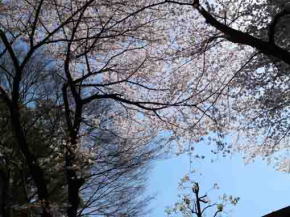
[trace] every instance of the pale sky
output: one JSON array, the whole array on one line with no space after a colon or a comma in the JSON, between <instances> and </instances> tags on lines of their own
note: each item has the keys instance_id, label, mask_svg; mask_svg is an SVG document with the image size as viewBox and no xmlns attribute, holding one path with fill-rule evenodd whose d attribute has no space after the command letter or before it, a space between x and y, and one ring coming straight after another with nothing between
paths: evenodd
<instances>
[{"instance_id":1,"label":"pale sky","mask_svg":"<svg viewBox=\"0 0 290 217\"><path fill-rule=\"evenodd\" d=\"M215 162L210 164L210 159L200 160L193 163L193 167L197 168L202 173L200 180L200 185L207 189L215 183L219 183L220 188L219 194L230 194L241 198L237 206L233 208L232 217L260 217L273 211L290 205L290 174L275 171L272 167L260 160L250 164L245 165L240 154L236 154L233 156L224 158L219 156L214 157ZM149 187L148 192L156 192L156 198L152 203L152 212L149 217L166 217L164 210L167 206L173 205L177 201L178 185L179 180L189 171L189 162L188 155L184 155L166 160L159 160L154 163L154 167L149 175Z\"/></svg>"}]
</instances>

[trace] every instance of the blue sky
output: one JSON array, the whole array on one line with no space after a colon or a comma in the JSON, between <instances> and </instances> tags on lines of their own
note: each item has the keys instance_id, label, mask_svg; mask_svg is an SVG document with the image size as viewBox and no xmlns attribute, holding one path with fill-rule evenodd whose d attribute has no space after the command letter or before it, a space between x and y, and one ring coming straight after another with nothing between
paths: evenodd
<instances>
[{"instance_id":1,"label":"blue sky","mask_svg":"<svg viewBox=\"0 0 290 217\"><path fill-rule=\"evenodd\" d=\"M231 216L238 217L259 217L273 211L284 207L290 205L290 174L278 172L264 162L260 160L250 164L245 165L240 154L235 155L226 157L212 156L203 160L193 161L192 167L197 169L203 175L195 175L200 181L200 185L205 189L209 189L214 183L218 183L220 187L219 195L225 193L230 195L237 196L241 198L237 206L233 208ZM153 168L149 175L149 186L148 191L156 193L156 198L152 203L152 212L149 217L166 217L164 210L167 206L173 205L177 201L178 187L178 182L185 174L189 172L189 156L185 154L180 156L164 160L159 160L154 163ZM209 162L214 158L214 163ZM204 149L208 149L206 146Z\"/></svg>"}]
</instances>

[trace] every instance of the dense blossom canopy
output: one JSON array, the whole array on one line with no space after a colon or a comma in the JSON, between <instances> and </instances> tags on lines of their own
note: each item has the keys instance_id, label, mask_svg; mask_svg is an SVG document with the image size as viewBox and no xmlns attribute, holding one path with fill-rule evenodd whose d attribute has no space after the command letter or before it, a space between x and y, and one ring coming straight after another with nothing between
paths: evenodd
<instances>
[{"instance_id":1,"label":"dense blossom canopy","mask_svg":"<svg viewBox=\"0 0 290 217\"><path fill-rule=\"evenodd\" d=\"M4 123L3 132L13 131L13 143L3 142L3 146L11 146L22 156L29 181L29 187L33 195L27 202L37 201L43 216L52 216L51 182L46 179L51 174L57 175L59 184L66 192L61 206L69 217L74 217L85 210L105 215L121 214L108 205L109 195L106 201L100 199L100 195L105 194L107 185L101 190L91 183L113 183L114 178L127 174L118 184L131 180L144 168L142 164L153 158L156 148L152 143L181 152L188 150L185 144L200 141L203 136L223 138L225 132L230 133L232 137L239 136L237 149L246 151L252 159L258 155L272 159L273 154L282 150L288 150L288 97L288 73L290 61L289 44L288 5L286 1L219 0L215 1L127 0L17 0L13 1L3 0L0 4L1 73L0 88L1 102L9 117ZM39 148L47 149L51 154L42 156L34 149L37 142ZM116 194L121 202L116 206L121 208L128 195L124 196L124 187L122 193ZM10 150L3 148L0 155L11 157ZM281 168L285 170L288 160L282 162ZM130 185L130 190L141 187Z\"/></svg>"}]
</instances>

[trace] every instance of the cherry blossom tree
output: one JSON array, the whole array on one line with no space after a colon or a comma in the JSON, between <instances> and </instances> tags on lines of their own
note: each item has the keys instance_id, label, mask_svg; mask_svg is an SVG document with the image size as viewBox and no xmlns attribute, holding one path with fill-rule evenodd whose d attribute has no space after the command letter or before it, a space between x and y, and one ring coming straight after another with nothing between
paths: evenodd
<instances>
[{"instance_id":1,"label":"cherry blossom tree","mask_svg":"<svg viewBox=\"0 0 290 217\"><path fill-rule=\"evenodd\" d=\"M1 60L6 55L14 70L8 70L3 63L1 67L0 96L7 107L16 144L22 155L31 176L31 181L42 209L42 216L52 216L52 206L49 196L49 189L44 168L41 164L39 157L32 150L32 144L26 131L25 111L42 104L52 102L49 106L61 114L60 139L51 143L52 147L60 150L60 156L55 156L63 163L61 176L64 177L67 194L67 216L74 217L81 213L82 198L87 197L84 206L89 205L87 196L80 197L82 190L93 189L86 178L88 169L100 180L104 179L101 170L111 172L109 164L102 168L102 163L111 163L116 161L133 165L136 151L146 150L146 145L163 134L168 135L167 144L173 141L181 145L173 148L181 152L185 150L184 141L194 143L210 133L223 136L223 132L247 131L250 139L269 126L269 122L265 124L265 119L252 118L252 108L259 113L267 104L266 110L287 98L285 82L280 83L280 97L271 102L274 91L261 91L269 96L267 102L259 104L251 91L260 91L261 81L257 80L261 74L280 80L290 62L287 40L283 38L287 32L279 21L288 15L287 9L264 7L267 1L225 0L214 1L126 0L80 0L76 1L64 0L39 0L11 1L1 2L0 13ZM54 70L48 70L51 66L46 66L42 73L34 73L30 64L43 51L52 63ZM97 112L101 101L110 102L106 114L106 124L102 125L102 119ZM103 139L102 134L106 137L123 136L118 142L111 139L105 147L96 141ZM280 133L287 132L287 118L283 116L284 124L283 130L277 127L275 131ZM276 137L274 133L270 144L275 144L288 136ZM122 174L126 169L118 166L118 173ZM113 156L116 149L124 155ZM264 150L270 151L269 146L258 146ZM105 215L105 208L96 210ZM252 70L253 80L247 76ZM20 47L23 55L17 55ZM260 120L262 127L256 130ZM95 153L100 153L100 157L95 158ZM50 80L54 82L43 82L43 79ZM98 163L90 165L90 160ZM129 147L133 152L125 151ZM96 205L100 200L93 200ZM96 189L90 191L103 192ZM110 133L103 133L109 129Z\"/></svg>"},{"instance_id":2,"label":"cherry blossom tree","mask_svg":"<svg viewBox=\"0 0 290 217\"><path fill-rule=\"evenodd\" d=\"M58 0L52 1L36 0L26 1L2 1L1 6L1 57L7 56L14 69L9 71L2 63L1 86L1 98L8 108L10 120L16 143L27 165L36 194L36 198L42 209L42 216L52 216L52 207L45 169L41 163L41 159L32 150L32 146L24 119L25 110L52 101L51 107L62 114L63 121L60 127L62 139L51 143L51 148L60 150L58 156L52 156L63 162L62 174L67 192L67 215L70 217L79 215L82 202L79 195L87 181L82 174L86 171L86 167L82 166L84 160L89 160L91 137L97 132L90 127L93 123L98 130L99 116L93 112L95 103L102 100L112 100L114 106L108 113L110 127L131 141L124 140L123 145L136 143L131 149L135 151L163 131L168 132L176 138L194 140L198 140L200 136L212 131L218 131L223 123L212 104L216 104L222 88L229 80L222 74L214 76L214 80L221 85L214 85L211 71L215 71L214 65L220 60L212 55L212 67L208 67L205 58L205 51L210 48L203 37L212 32L212 29L202 31L193 39L190 33L187 37L181 35L197 31L193 28L188 30L185 19L195 20L198 13L192 13L192 8L184 8L185 3L176 5L174 1L95 1L91 0L75 1ZM50 58L55 69L54 71L44 70L42 74L32 73L34 68L29 66L35 56L40 55L41 50ZM43 79L52 79L48 74L57 79L54 86L46 85ZM115 159L132 163L130 152L126 152L125 159ZM102 150L101 146L96 145L95 152ZM44 114L40 113L39 121L44 119ZM24 53L18 56L19 46ZM198 44L192 50L193 41ZM199 55L201 49L204 55ZM113 145L108 147L117 148Z\"/></svg>"},{"instance_id":3,"label":"cherry blossom tree","mask_svg":"<svg viewBox=\"0 0 290 217\"><path fill-rule=\"evenodd\" d=\"M255 159L258 155L277 165L277 169L289 172L289 151L288 90L289 52L289 27L288 23L289 19L289 1L257 1L253 2L242 0L240 1L214 1L210 4L206 1L195 1L196 9L208 25L215 28L222 39L231 42L233 46L237 45L242 49L247 51L245 55L246 59L238 58L237 62L244 62L242 70L238 70L228 88L227 92L230 111L228 117L232 120L229 126L236 132L232 133L240 136L238 150L243 150L246 154L248 160ZM229 55L229 53L223 53L223 55ZM224 110L223 106L220 111Z\"/></svg>"},{"instance_id":4,"label":"cherry blossom tree","mask_svg":"<svg viewBox=\"0 0 290 217\"><path fill-rule=\"evenodd\" d=\"M192 42L192 49L196 51L199 57L206 53L204 62L209 64L207 78L216 75L226 77L219 89L215 92L218 97L214 100L207 101L215 112L215 117L219 122L224 121L221 127L239 140L236 148L245 152L249 161L259 156L270 161L274 160L280 170L289 171L289 144L288 97L288 83L289 59L289 1L249 1L245 0L235 1L228 0L216 1L167 1L168 3L192 9L192 14L196 13L195 23L183 15L184 22L191 23L193 27L188 26L189 29L195 27L201 32L206 32L206 36L202 40L211 51L198 50L197 41ZM210 60L213 58L219 58L216 63ZM187 30L194 36L194 32ZM213 85L217 84L211 80ZM210 71L215 68L215 72Z\"/></svg>"},{"instance_id":5,"label":"cherry blossom tree","mask_svg":"<svg viewBox=\"0 0 290 217\"><path fill-rule=\"evenodd\" d=\"M150 198L142 197L142 192L144 188L144 176L146 172L146 164L157 154L157 148L150 145L150 140L145 138L131 138L118 134L119 132L112 128L108 113L113 106L108 102L100 101L88 109L88 114L93 113L94 117L84 122L86 129L89 134L84 142L84 146L79 148L74 168L78 172L78 177L84 179L86 183L80 191L81 209L79 215L83 213L117 215L121 213L136 214L141 216ZM45 181L48 191L48 197L53 215L58 216L65 213L67 205L67 197L65 175L63 168L64 150L65 145L64 140L66 138L63 108L57 103L60 99L58 95L59 81L54 76L54 67L44 55L39 53L33 57L25 72L28 79L23 82L22 96L26 98L27 105L21 104L22 114L21 122L29 143L30 152L36 157L43 172ZM21 152L18 148L9 123L10 119L7 106L2 100L1 105L1 181L1 212L3 216L14 216L23 215L38 216L42 213L38 210L41 206L29 169ZM1 60L1 66L7 70L2 73L13 73L13 67L8 56L3 56Z\"/></svg>"},{"instance_id":6,"label":"cherry blossom tree","mask_svg":"<svg viewBox=\"0 0 290 217\"><path fill-rule=\"evenodd\" d=\"M251 139L246 143L237 147L246 153L247 160L251 160L257 157L262 157L275 166L279 170L289 173L289 145L288 147L289 131L288 116L289 116L287 99L288 91L288 78L289 64L278 58L272 55L258 54L248 66L245 71L238 76L236 85L241 90L239 99L235 105L235 110L239 112L244 117L240 120L242 124L241 129L250 133L246 136ZM289 17L287 9L287 1L266 1L256 9L265 10L249 27L249 31L255 36L278 46L286 52L289 52L289 43L288 41L289 27L288 23ZM245 103L251 106L246 109ZM254 138L254 134L259 135L259 137ZM253 26L259 26L258 30Z\"/></svg>"}]
</instances>

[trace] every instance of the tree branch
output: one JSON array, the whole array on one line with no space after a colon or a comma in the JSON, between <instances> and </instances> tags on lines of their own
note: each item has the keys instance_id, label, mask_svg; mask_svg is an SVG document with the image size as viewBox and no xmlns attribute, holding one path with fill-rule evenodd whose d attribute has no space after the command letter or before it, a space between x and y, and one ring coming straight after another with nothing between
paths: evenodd
<instances>
[{"instance_id":1,"label":"tree branch","mask_svg":"<svg viewBox=\"0 0 290 217\"><path fill-rule=\"evenodd\" d=\"M206 22L217 29L218 30L225 34L226 39L234 43L236 43L250 46L258 50L262 53L271 56L275 57L286 63L290 65L290 53L286 50L272 43L264 41L248 34L238 30L232 28L220 22L215 18L201 6L200 5L197 9L201 15L205 18Z\"/></svg>"}]
</instances>

